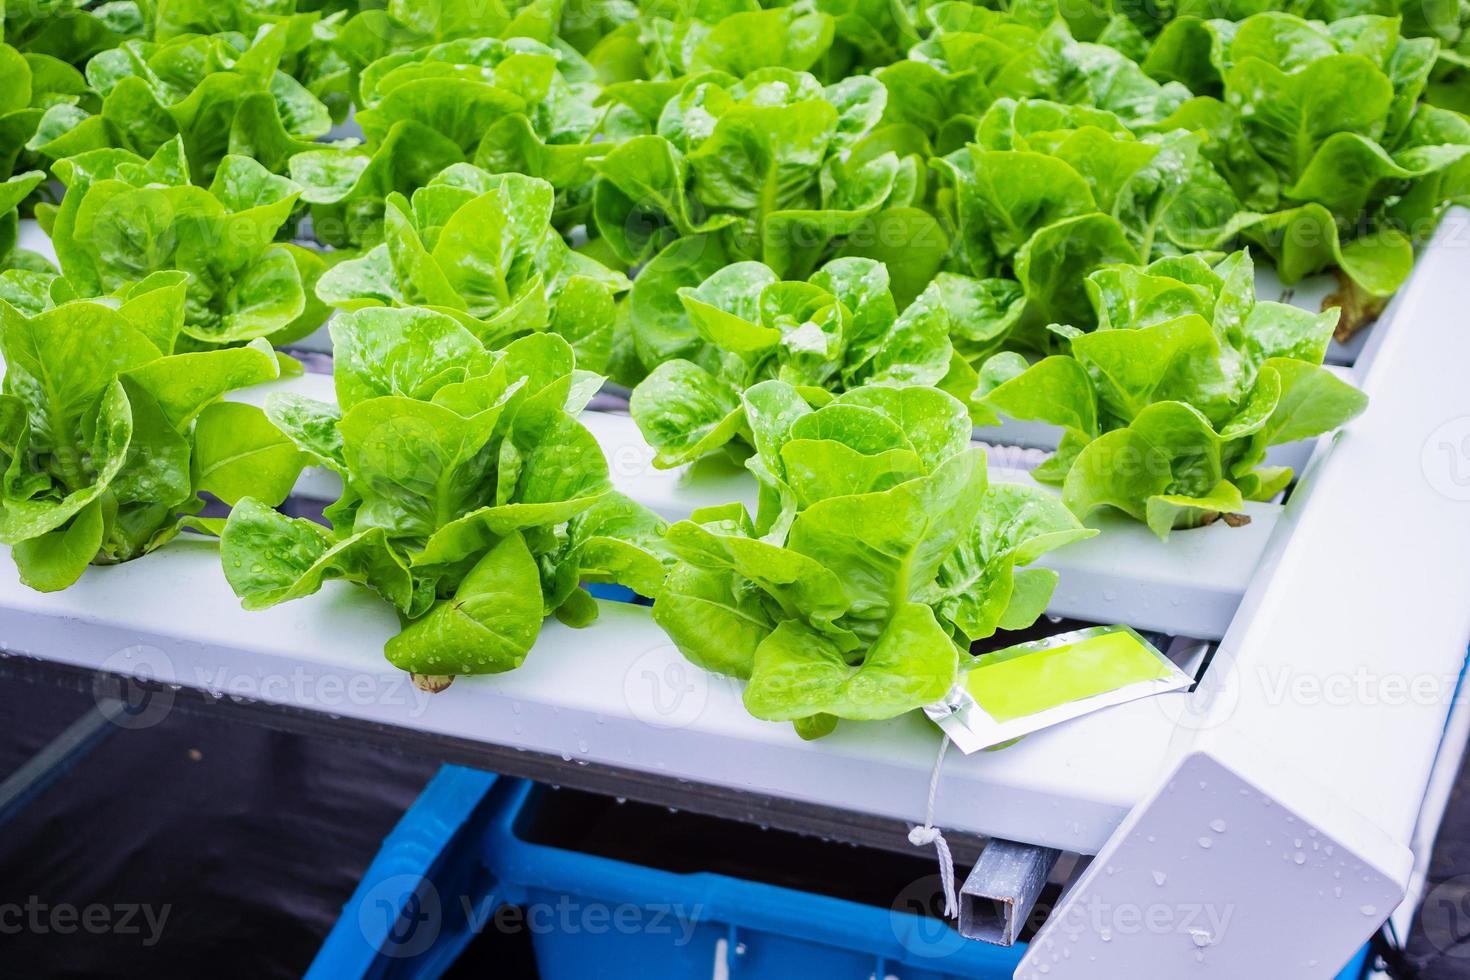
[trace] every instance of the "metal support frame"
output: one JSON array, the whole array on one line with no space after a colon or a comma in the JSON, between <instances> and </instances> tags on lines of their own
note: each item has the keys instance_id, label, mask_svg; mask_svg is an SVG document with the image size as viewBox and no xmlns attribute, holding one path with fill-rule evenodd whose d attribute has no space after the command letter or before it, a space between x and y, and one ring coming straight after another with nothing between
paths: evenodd
<instances>
[{"instance_id":1,"label":"metal support frame","mask_svg":"<svg viewBox=\"0 0 1470 980\"><path fill-rule=\"evenodd\" d=\"M1061 854L1059 850L994 839L986 847L959 892L958 930L964 937L1010 947L1018 940Z\"/></svg>"}]
</instances>

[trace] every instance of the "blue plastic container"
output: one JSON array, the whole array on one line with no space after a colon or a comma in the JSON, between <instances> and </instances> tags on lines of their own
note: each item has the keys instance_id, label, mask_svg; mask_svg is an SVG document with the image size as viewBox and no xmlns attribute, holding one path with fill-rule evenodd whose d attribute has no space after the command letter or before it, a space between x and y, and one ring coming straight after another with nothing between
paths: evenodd
<instances>
[{"instance_id":1,"label":"blue plastic container","mask_svg":"<svg viewBox=\"0 0 1470 980\"><path fill-rule=\"evenodd\" d=\"M499 812L486 833L483 860L496 879L496 897L503 902L526 907L542 980L674 980L715 976L716 959L724 959L731 978L742 976L771 980L863 980L898 976L902 980L1009 979L1024 951L966 942L947 926L926 917L709 873L679 874L528 842L517 831L535 807L535 784L509 782L497 791Z\"/></svg>"},{"instance_id":2,"label":"blue plastic container","mask_svg":"<svg viewBox=\"0 0 1470 980\"><path fill-rule=\"evenodd\" d=\"M1002 948L964 940L949 926L927 917L710 873L680 874L527 841L519 832L534 814L540 789L531 783L505 781L495 792L498 812L488 825L482 858L494 877L497 901L527 907L525 925L532 933L542 980L694 980L723 975L716 962L723 959L725 975L770 980L951 980L1010 980L1024 953L1024 946ZM1355 958L1337 980L1359 980L1366 952Z\"/></svg>"},{"instance_id":3,"label":"blue plastic container","mask_svg":"<svg viewBox=\"0 0 1470 980\"><path fill-rule=\"evenodd\" d=\"M546 790L533 784L446 765L388 837L306 975L312 979L431 980L442 975L481 929L503 927L502 913L519 914L518 928L531 932L542 980L705 980L710 977L748 977L763 980L950 980L1009 980L1024 954L1024 946L1006 949L965 941L948 925L913 911L897 911L714 873L677 873L529 841L522 831L531 827ZM1367 956L1365 948L1337 980L1360 980ZM855 848L852 860L858 862L874 860ZM932 889L921 888L915 899L929 901ZM720 841L714 837L708 847L717 856Z\"/></svg>"}]
</instances>

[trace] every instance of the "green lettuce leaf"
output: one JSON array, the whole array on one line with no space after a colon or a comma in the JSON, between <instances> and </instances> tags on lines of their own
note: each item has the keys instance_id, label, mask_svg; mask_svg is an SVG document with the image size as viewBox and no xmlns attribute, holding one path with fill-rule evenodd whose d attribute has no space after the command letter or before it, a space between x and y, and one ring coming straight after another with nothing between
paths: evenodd
<instances>
[{"instance_id":1,"label":"green lettuce leaf","mask_svg":"<svg viewBox=\"0 0 1470 980\"><path fill-rule=\"evenodd\" d=\"M102 296L157 273L176 270L188 274L184 320L174 346L198 349L238 344L258 338L296 337L318 325L325 311L308 306L303 281L318 273L308 252L275 243L276 237L289 218L299 196L299 187L245 157L222 157L207 190L190 183L183 141L174 136L146 160L126 150L100 149L57 161L55 171L68 190L49 228L64 277L77 296Z\"/></svg>"},{"instance_id":2,"label":"green lettuce leaf","mask_svg":"<svg viewBox=\"0 0 1470 980\"><path fill-rule=\"evenodd\" d=\"M1212 267L1198 255L1158 260L1144 270L1121 266L1094 271L1086 283L1100 329L1070 339L1070 354L1049 356L1030 366L1014 355L996 354L981 372L990 382L982 401L1000 415L1058 425L1065 432L1058 453L1035 472L1038 479L1063 486L1063 501L1081 518L1106 505L1147 523L1162 539L1174 528L1194 526L1240 512L1246 499L1270 499L1290 481L1291 471L1264 466L1267 447L1322 435L1348 421L1364 409L1367 398L1321 365L1338 311L1315 315L1291 306L1254 300L1254 272L1248 253L1238 252Z\"/></svg>"},{"instance_id":3,"label":"green lettuce leaf","mask_svg":"<svg viewBox=\"0 0 1470 980\"><path fill-rule=\"evenodd\" d=\"M940 699L949 691L968 643L1004 628L1025 628L1043 612L1056 578L1053 573L1019 568L1049 550L1091 534L1055 497L1035 487L1010 485L988 488L983 451L969 447L970 423L966 406L935 388L868 384L813 410L787 382L768 379L747 391L744 400L757 449L749 466L780 512L751 519L739 505L701 512L669 529L665 540L676 558L654 606L654 617L693 664L746 680L745 705L758 718L793 722L804 738L830 732L838 719L887 719Z\"/></svg>"},{"instance_id":4,"label":"green lettuce leaf","mask_svg":"<svg viewBox=\"0 0 1470 980\"><path fill-rule=\"evenodd\" d=\"M387 199L385 241L357 259L340 262L321 275L316 294L331 306L350 310L379 305L424 307L456 317L485 345L494 348L531 331L554 330L571 343L580 363L589 370L604 370L612 343L617 296L628 288L626 277L569 248L552 225L553 188L543 180L518 174L490 174L464 163L438 174L408 200L394 193Z\"/></svg>"},{"instance_id":5,"label":"green lettuce leaf","mask_svg":"<svg viewBox=\"0 0 1470 980\"><path fill-rule=\"evenodd\" d=\"M219 403L222 394L279 377L280 364L275 353L261 341L237 349L171 354L172 334L158 323L181 323L186 295L180 274L161 274L149 282L98 301L75 299L25 311L0 300L0 351L7 366L0 401L0 460L5 468L0 503L0 542L11 545L24 583L47 592L74 583L88 564L110 564L138 558L169 540L202 505L198 492L227 486L240 492L274 493L257 487L294 483L300 464L238 468L220 483L201 475L206 464L248 451L253 437L241 427L220 428L213 411L249 408Z\"/></svg>"},{"instance_id":6,"label":"green lettuce leaf","mask_svg":"<svg viewBox=\"0 0 1470 980\"><path fill-rule=\"evenodd\" d=\"M577 419L586 385L569 342L552 333L532 333L493 350L455 316L427 309L374 307L340 315L332 324L337 407L279 393L269 396L264 414L275 430L274 438L251 423L235 427L235 454L252 454L258 478L313 460L342 475L342 498L325 509L330 528L272 511L263 490L239 498L220 536L224 574L247 608L262 608L315 592L327 580L342 579L366 586L397 608L405 627L384 647L388 661L415 674L443 676L504 671L518 666L532 646L545 616L554 612L584 626L597 608L578 587L585 581L614 581L651 593L662 585L664 562L658 517L611 492L606 463L595 440ZM234 495L237 461L212 451L204 462L211 480Z\"/></svg>"}]
</instances>

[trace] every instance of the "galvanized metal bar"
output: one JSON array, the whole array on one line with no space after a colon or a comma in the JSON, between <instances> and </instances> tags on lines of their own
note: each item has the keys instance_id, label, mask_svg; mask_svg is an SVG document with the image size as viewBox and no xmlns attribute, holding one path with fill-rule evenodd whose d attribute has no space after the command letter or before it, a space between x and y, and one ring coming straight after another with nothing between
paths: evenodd
<instances>
[{"instance_id":1,"label":"galvanized metal bar","mask_svg":"<svg viewBox=\"0 0 1470 980\"><path fill-rule=\"evenodd\" d=\"M959 892L958 929L962 937L1010 947L1018 940L1053 869L1062 853L1058 850L1004 840L990 840Z\"/></svg>"}]
</instances>

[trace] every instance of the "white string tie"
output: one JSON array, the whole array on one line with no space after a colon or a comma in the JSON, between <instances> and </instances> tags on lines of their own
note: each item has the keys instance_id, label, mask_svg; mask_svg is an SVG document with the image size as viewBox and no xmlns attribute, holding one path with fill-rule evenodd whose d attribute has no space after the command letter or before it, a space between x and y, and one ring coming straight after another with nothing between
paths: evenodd
<instances>
[{"instance_id":1,"label":"white string tie","mask_svg":"<svg viewBox=\"0 0 1470 980\"><path fill-rule=\"evenodd\" d=\"M922 847L934 844L939 862L941 882L945 901L944 915L948 918L956 918L958 909L955 887L955 874L953 858L947 842L942 833L934 824L935 806L940 776L949 740L947 736L942 738L940 747L931 776L928 797L925 823L921 826L915 826L909 831L908 838L912 845Z\"/></svg>"}]
</instances>

